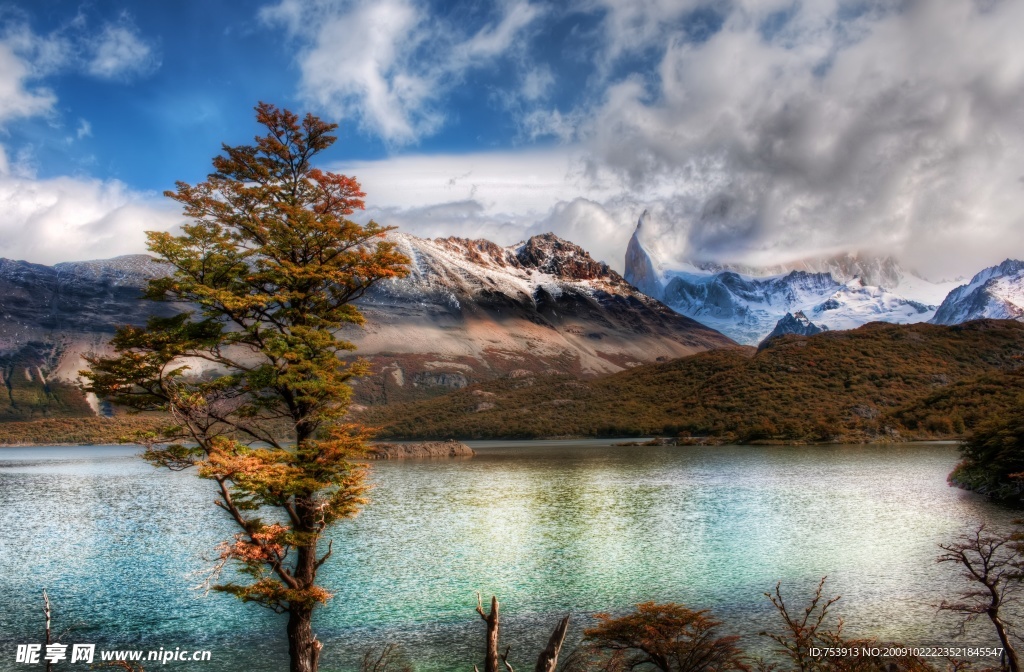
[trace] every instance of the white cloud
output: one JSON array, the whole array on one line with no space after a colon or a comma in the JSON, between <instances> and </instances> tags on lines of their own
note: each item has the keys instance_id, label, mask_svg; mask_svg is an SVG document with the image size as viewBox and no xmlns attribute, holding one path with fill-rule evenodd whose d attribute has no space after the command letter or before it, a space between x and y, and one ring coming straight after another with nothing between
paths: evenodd
<instances>
[{"instance_id":1,"label":"white cloud","mask_svg":"<svg viewBox=\"0 0 1024 672\"><path fill-rule=\"evenodd\" d=\"M726 17L722 30L701 43L677 37L666 41L655 79L631 77L609 86L599 107L577 111L584 119L577 129L598 164L615 171L634 192L654 194L666 214L663 235L679 240L675 255L738 260L777 259L837 248L864 247L894 251L928 273L971 272L1008 254L1024 256L1024 185L1019 181L1024 172L1024 54L1016 27L1024 24L1024 3L997 2L984 8L969 0L905 3L899 9L883 5L857 17L844 17L856 8L829 2L803 2L780 28L766 35L764 24L778 7L771 3L742 3ZM614 19L634 32L649 30L650 22L629 14ZM660 7L645 16L659 16Z\"/></svg>"},{"instance_id":2,"label":"white cloud","mask_svg":"<svg viewBox=\"0 0 1024 672\"><path fill-rule=\"evenodd\" d=\"M424 14L406 0L385 0L356 8L351 12L322 21L317 28L316 46L303 56L301 63L303 95L320 108L330 110L334 116L343 117L358 114L364 127L396 143L410 142L420 134L432 132L440 124L442 117L431 105L436 89L436 74L418 67L411 59L413 50L428 37Z\"/></svg>"},{"instance_id":3,"label":"white cloud","mask_svg":"<svg viewBox=\"0 0 1024 672\"><path fill-rule=\"evenodd\" d=\"M354 3L337 0L283 0L260 11L260 17L268 23L280 24L305 45L297 58L301 73L300 93L308 102L336 117L357 116L363 129L378 135L391 145L407 145L437 131L446 119L440 104L444 95L471 69L482 67L517 47L516 38L542 14L536 6L523 1L507 3L498 23L488 24L470 36L461 34L458 27L429 14L426 8L412 0L362 0Z\"/></svg>"},{"instance_id":4,"label":"white cloud","mask_svg":"<svg viewBox=\"0 0 1024 672\"><path fill-rule=\"evenodd\" d=\"M0 256L48 264L64 261L103 258L146 251L144 230L170 230L180 224L181 218L177 208L152 195L135 192L116 180L105 181L64 177L44 180L4 175L0 177L0 201L4 206L0 211Z\"/></svg>"},{"instance_id":5,"label":"white cloud","mask_svg":"<svg viewBox=\"0 0 1024 672\"><path fill-rule=\"evenodd\" d=\"M542 65L530 70L525 76L521 88L521 93L524 98L529 101L534 101L544 98L548 95L555 83L555 79L553 74L551 68L546 65Z\"/></svg>"},{"instance_id":6,"label":"white cloud","mask_svg":"<svg viewBox=\"0 0 1024 672\"><path fill-rule=\"evenodd\" d=\"M472 67L478 59L491 59L502 55L509 51L522 32L544 13L541 8L528 2L521 1L508 4L502 18L496 25L488 24L475 33L471 38L453 48L453 55L462 61L457 67L461 69Z\"/></svg>"},{"instance_id":7,"label":"white cloud","mask_svg":"<svg viewBox=\"0 0 1024 672\"><path fill-rule=\"evenodd\" d=\"M51 111L56 101L56 96L52 91L44 87L32 86L32 65L17 54L7 41L0 40L0 125L14 119L45 114Z\"/></svg>"},{"instance_id":8,"label":"white cloud","mask_svg":"<svg viewBox=\"0 0 1024 672\"><path fill-rule=\"evenodd\" d=\"M170 230L182 220L175 208L150 194L136 192L119 181L64 177L38 179L35 174L32 144L23 144L9 161L7 148L0 146L0 256L48 264L75 259L102 258L145 251L145 230ZM0 125L14 119L53 115L58 98L50 89L32 84L39 79L65 69L79 69L101 78L122 78L146 73L158 65L153 49L142 42L134 28L124 23L107 26L95 39L87 36L84 18L80 14L70 25L42 37L22 23L7 23L0 34ZM92 136L91 123L80 118L73 136L67 142Z\"/></svg>"},{"instance_id":9,"label":"white cloud","mask_svg":"<svg viewBox=\"0 0 1024 672\"><path fill-rule=\"evenodd\" d=\"M19 72L28 77L38 79L64 71L79 71L98 78L123 80L150 74L161 65L155 44L148 41L141 35L127 14L123 14L116 23L107 23L98 31L90 28L84 14L79 13L70 21L46 34L38 34L16 14L5 16L0 12L0 20L7 19L0 28L0 43L20 60Z\"/></svg>"},{"instance_id":10,"label":"white cloud","mask_svg":"<svg viewBox=\"0 0 1024 672\"><path fill-rule=\"evenodd\" d=\"M363 220L372 218L384 225L392 225L418 236L486 238L507 246L529 236L552 231L585 247L596 257L621 270L624 250L637 216L644 204L632 198L622 198L624 186L615 175L591 166L579 149L563 147L545 150L483 153L464 155L403 156L376 161L351 162L329 166L331 170L356 177L366 195L367 210L357 216Z\"/></svg>"},{"instance_id":11,"label":"white cloud","mask_svg":"<svg viewBox=\"0 0 1024 672\"><path fill-rule=\"evenodd\" d=\"M135 27L123 20L120 24L107 24L98 35L87 42L88 56L85 65L85 70L88 74L103 79L129 79L133 77L147 75L160 67L160 59L156 52L155 48L142 39Z\"/></svg>"},{"instance_id":12,"label":"white cloud","mask_svg":"<svg viewBox=\"0 0 1024 672\"><path fill-rule=\"evenodd\" d=\"M597 57L604 72L620 57L648 50L661 51L665 43L678 28L678 20L701 6L715 6L708 0L583 0L577 4L578 10L603 14L601 27L604 39Z\"/></svg>"},{"instance_id":13,"label":"white cloud","mask_svg":"<svg viewBox=\"0 0 1024 672\"><path fill-rule=\"evenodd\" d=\"M0 40L21 58L32 77L39 78L52 74L65 66L73 60L75 52L74 42L59 30L46 35L36 34L27 23L11 20L3 25Z\"/></svg>"},{"instance_id":14,"label":"white cloud","mask_svg":"<svg viewBox=\"0 0 1024 672\"><path fill-rule=\"evenodd\" d=\"M483 203L490 213L518 213L521 217L542 216L558 201L592 193L591 181L583 175L579 156L564 147L549 150L494 152L460 155L408 155L377 161L355 161L331 166L332 170L355 176L367 194L366 203L378 207L424 207L439 203L473 199Z\"/></svg>"}]
</instances>

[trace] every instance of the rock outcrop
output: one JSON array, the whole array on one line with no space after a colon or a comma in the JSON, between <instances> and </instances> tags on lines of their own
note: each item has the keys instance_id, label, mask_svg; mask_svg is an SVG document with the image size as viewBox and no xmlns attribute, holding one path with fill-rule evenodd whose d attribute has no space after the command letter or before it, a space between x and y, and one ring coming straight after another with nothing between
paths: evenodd
<instances>
[{"instance_id":1,"label":"rock outcrop","mask_svg":"<svg viewBox=\"0 0 1024 672\"><path fill-rule=\"evenodd\" d=\"M471 457L475 455L475 451L466 444L452 440L445 441L433 441L414 443L383 443L374 445L371 449L369 455L371 459L382 460L420 458L458 458Z\"/></svg>"}]
</instances>

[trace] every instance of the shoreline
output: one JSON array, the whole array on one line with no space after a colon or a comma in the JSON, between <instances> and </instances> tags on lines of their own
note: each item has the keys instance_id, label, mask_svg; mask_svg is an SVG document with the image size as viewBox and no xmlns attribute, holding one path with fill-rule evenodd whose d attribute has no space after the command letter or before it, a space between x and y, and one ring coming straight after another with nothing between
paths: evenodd
<instances>
[{"instance_id":1,"label":"shoreline","mask_svg":"<svg viewBox=\"0 0 1024 672\"><path fill-rule=\"evenodd\" d=\"M484 442L511 442L532 443L537 442L606 441L616 447L638 447L669 446L681 448L738 446L755 448L787 446L792 447L837 446L893 446L918 444L957 445L963 442L963 438L919 439L911 439L904 441L880 441L870 442L840 441L824 443L816 443L782 440L769 442L739 443L724 441L693 443L673 443L674 439L658 437L626 437L561 436L557 437L418 440L396 440L375 442L372 446L385 445L394 445L403 446L453 442L469 446L467 442L477 443ZM0 443L0 449L33 448L57 447L61 448L109 446L142 446L132 442L101 441L97 442L34 442ZM377 457L372 459L397 459Z\"/></svg>"}]
</instances>

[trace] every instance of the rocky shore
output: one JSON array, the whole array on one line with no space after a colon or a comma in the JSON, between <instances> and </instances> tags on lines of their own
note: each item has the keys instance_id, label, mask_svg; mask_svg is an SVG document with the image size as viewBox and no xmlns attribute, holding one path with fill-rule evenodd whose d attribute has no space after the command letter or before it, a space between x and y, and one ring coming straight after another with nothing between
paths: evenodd
<instances>
[{"instance_id":1,"label":"rocky shore","mask_svg":"<svg viewBox=\"0 0 1024 672\"><path fill-rule=\"evenodd\" d=\"M382 443L373 445L369 452L369 458L375 459L435 458L471 457L476 454L467 444L450 439L446 441L432 441L400 444L394 443Z\"/></svg>"}]
</instances>

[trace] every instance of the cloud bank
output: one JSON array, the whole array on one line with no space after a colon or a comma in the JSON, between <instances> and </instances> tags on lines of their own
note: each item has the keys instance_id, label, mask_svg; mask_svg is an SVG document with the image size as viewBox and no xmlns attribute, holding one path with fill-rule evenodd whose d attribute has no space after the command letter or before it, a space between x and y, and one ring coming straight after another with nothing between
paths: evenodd
<instances>
[{"instance_id":1,"label":"cloud bank","mask_svg":"<svg viewBox=\"0 0 1024 672\"><path fill-rule=\"evenodd\" d=\"M577 242L618 268L636 220L644 209L653 212L650 234L667 258L766 264L851 249L891 253L932 277L968 274L1008 256L1024 257L1024 45L1017 34L1024 23L1024 3L1012 0L743 0L721 3L708 0L510 0L460 5L419 0L273 0L254 12L263 31L288 38L298 78L294 94L315 113L356 125L391 151L391 158L328 166L361 178L367 192L368 216L422 235L488 236L506 245L548 228ZM157 46L122 19L88 30L76 20L52 34L38 35L14 21L0 35L0 128L21 119L54 115L60 107L46 75L61 71L114 80L143 76L161 64ZM63 198L82 198L80 231L133 203L167 226L154 198L112 181L33 181L16 150L0 147L0 184L13 203L4 224L7 243L2 255L40 253L58 229L54 219L32 213L58 212ZM463 141L470 154L430 153L416 147L440 147L464 129L502 126L513 129L498 149ZM82 118L71 136L89 137L90 121Z\"/></svg>"},{"instance_id":2,"label":"cloud bank","mask_svg":"<svg viewBox=\"0 0 1024 672\"><path fill-rule=\"evenodd\" d=\"M805 3L770 26L779 8L769 3L740 4L725 20L721 30L702 43L670 40L661 58L654 84L628 78L609 87L601 104L579 130L595 157L635 187L681 185L677 193L661 202L667 235L681 237L677 252L693 258L745 257L756 262L832 248L864 247L895 251L926 271L990 263L1001 254L1024 254L1020 232L1024 227L1024 54L1016 27L1024 24L1024 4L1013 2L982 3L952 0L872 7L844 20L844 3Z\"/></svg>"},{"instance_id":3,"label":"cloud bank","mask_svg":"<svg viewBox=\"0 0 1024 672\"><path fill-rule=\"evenodd\" d=\"M617 228L611 238L623 246L642 209L655 211L660 246L675 258L766 263L839 250L864 249L892 253L928 274L969 273L1006 255L1024 256L1024 47L1017 30L1024 24L1024 3L995 0L872 2L748 0L730 3L604 0L578 3L567 12L600 17L593 69L575 106L524 106L520 123L528 140L556 138L592 183L566 181L564 190L549 189L546 208L530 196L529 182L522 184L529 211L513 205L506 211L476 196L461 193L460 208L473 207L474 217L451 219L461 231L478 222L482 234L516 221L525 233L541 222L557 223L578 196L600 208L592 230L576 225L581 245L607 249L606 218L615 218ZM322 104L346 100L344 109L384 136L400 141L431 134L447 121L434 105L445 89L435 87L438 63L407 63L434 27L421 6L402 2L383 6L376 22L346 3L357 27L378 26L363 62L355 68L330 67L328 24L307 35L309 47L300 58L304 91L319 90ZM394 196L377 197L395 223L438 231L447 193L438 188L433 203L409 203L403 186L417 180L382 166L394 181ZM529 63L536 74L521 93L565 84L558 61ZM459 167L438 159L437 178L489 162L474 154ZM495 160L492 174L473 173L481 185L508 175ZM509 29L493 35L523 34L508 12ZM530 11L553 16L554 6ZM300 6L291 0L276 8Z\"/></svg>"},{"instance_id":4,"label":"cloud bank","mask_svg":"<svg viewBox=\"0 0 1024 672\"><path fill-rule=\"evenodd\" d=\"M8 175L0 178L0 239L4 241L2 256L15 259L26 259L38 263L51 264L63 261L107 258L124 254L145 252L145 230L171 230L181 222L177 208L168 206L155 196L135 192L116 180L103 181L64 177L44 180Z\"/></svg>"}]
</instances>

